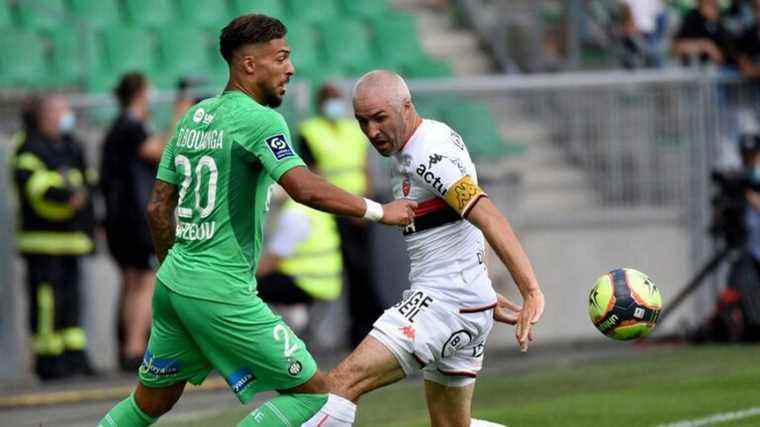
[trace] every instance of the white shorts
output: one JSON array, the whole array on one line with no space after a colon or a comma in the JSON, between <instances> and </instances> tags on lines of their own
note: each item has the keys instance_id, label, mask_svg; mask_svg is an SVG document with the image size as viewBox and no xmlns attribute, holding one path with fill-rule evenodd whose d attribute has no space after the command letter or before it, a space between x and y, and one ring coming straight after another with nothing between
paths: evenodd
<instances>
[{"instance_id":1,"label":"white shorts","mask_svg":"<svg viewBox=\"0 0 760 427\"><path fill-rule=\"evenodd\" d=\"M429 290L412 289L404 292L402 301L385 311L375 323L370 335L378 340L393 353L407 376L422 369L425 379L447 386L462 387L473 383L482 367L484 348L493 324L493 309L495 301L476 307L461 307L454 302L442 300Z\"/></svg>"}]
</instances>

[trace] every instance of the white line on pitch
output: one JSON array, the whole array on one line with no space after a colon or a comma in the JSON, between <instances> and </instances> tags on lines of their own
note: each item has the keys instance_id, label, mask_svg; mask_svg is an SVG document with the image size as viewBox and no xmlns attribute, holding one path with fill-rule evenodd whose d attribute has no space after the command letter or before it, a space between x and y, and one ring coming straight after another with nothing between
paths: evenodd
<instances>
[{"instance_id":1,"label":"white line on pitch","mask_svg":"<svg viewBox=\"0 0 760 427\"><path fill-rule=\"evenodd\" d=\"M657 427L692 427L709 426L715 424L742 419L760 415L760 407L754 407L745 410L715 414L707 417L693 420L678 421L673 423L662 424Z\"/></svg>"}]
</instances>

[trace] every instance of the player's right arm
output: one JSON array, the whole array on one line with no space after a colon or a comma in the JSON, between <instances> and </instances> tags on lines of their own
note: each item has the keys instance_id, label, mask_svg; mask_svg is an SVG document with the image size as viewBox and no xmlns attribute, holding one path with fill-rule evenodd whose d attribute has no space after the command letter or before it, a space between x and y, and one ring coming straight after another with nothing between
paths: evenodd
<instances>
[{"instance_id":1,"label":"player's right arm","mask_svg":"<svg viewBox=\"0 0 760 427\"><path fill-rule=\"evenodd\" d=\"M345 191L331 184L320 176L310 171L305 167L294 167L283 174L278 182L292 198L299 203L306 205L315 209L338 215L362 218L366 214L369 207L366 200ZM382 206L382 216L378 222L389 225L407 225L412 221L414 214L415 202L407 200L398 200Z\"/></svg>"},{"instance_id":2,"label":"player's right arm","mask_svg":"<svg viewBox=\"0 0 760 427\"><path fill-rule=\"evenodd\" d=\"M178 195L177 188L175 185L156 179L153 191L147 210L150 230L159 263L162 263L166 256L174 241L175 232L174 217L174 212L177 205Z\"/></svg>"},{"instance_id":3,"label":"player's right arm","mask_svg":"<svg viewBox=\"0 0 760 427\"><path fill-rule=\"evenodd\" d=\"M174 213L178 203L178 189L179 177L175 169L175 159L174 154L176 139L176 133L166 146L161 157L153 190L147 209L148 222L156 253L159 263L163 262L174 242L175 232Z\"/></svg>"}]
</instances>

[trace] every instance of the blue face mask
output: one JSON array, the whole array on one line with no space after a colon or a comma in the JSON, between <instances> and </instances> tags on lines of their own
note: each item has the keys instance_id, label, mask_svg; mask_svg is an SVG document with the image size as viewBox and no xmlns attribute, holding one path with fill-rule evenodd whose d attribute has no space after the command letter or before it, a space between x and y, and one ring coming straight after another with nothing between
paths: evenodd
<instances>
[{"instance_id":1,"label":"blue face mask","mask_svg":"<svg viewBox=\"0 0 760 427\"><path fill-rule=\"evenodd\" d=\"M340 119L345 117L347 112L347 108L344 101L338 98L332 98L325 101L322 106L321 110L323 115L329 120L336 121Z\"/></svg>"},{"instance_id":2,"label":"blue face mask","mask_svg":"<svg viewBox=\"0 0 760 427\"><path fill-rule=\"evenodd\" d=\"M60 118L59 123L59 131L63 133L68 133L72 132L76 124L76 118L73 112L68 111Z\"/></svg>"}]
</instances>

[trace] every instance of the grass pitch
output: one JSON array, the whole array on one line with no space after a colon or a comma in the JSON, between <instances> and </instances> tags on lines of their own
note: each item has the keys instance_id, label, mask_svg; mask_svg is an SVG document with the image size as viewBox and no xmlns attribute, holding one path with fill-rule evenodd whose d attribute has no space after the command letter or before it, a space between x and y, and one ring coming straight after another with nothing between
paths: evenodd
<instances>
[{"instance_id":1,"label":"grass pitch","mask_svg":"<svg viewBox=\"0 0 760 427\"><path fill-rule=\"evenodd\" d=\"M631 348L630 352L615 352L612 356L574 362L563 362L561 358L548 363L532 364L516 374L513 365L502 372L492 372L479 378L473 406L473 416L505 424L511 427L543 426L656 426L760 407L760 346L703 347L679 347ZM418 381L406 381L369 394L361 400L356 426L428 426L422 383ZM215 416L184 423L161 423L168 427L233 426L253 408L242 408L237 411L228 411ZM694 425L747 426L760 426L760 410L754 414L730 421ZM498 364L497 356L487 355L486 365Z\"/></svg>"}]
</instances>

